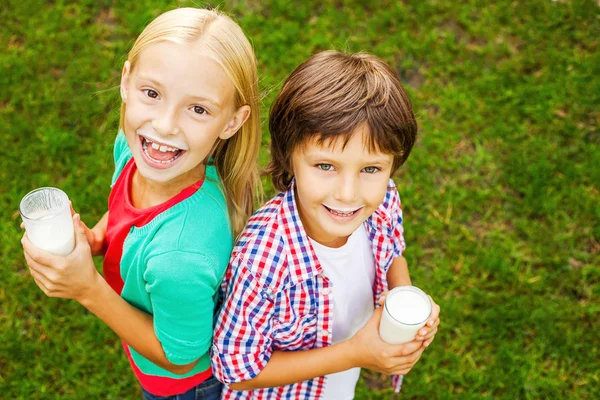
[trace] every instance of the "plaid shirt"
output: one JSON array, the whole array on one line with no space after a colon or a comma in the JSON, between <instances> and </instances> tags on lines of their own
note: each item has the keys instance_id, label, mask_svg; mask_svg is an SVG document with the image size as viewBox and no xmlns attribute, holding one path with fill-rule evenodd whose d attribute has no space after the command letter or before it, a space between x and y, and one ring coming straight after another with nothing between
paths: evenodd
<instances>
[{"instance_id":1,"label":"plaid shirt","mask_svg":"<svg viewBox=\"0 0 600 400\"><path fill-rule=\"evenodd\" d=\"M332 345L333 301L329 282L322 269L300 220L292 187L288 191L278 194L252 216L234 248L230 263L221 287L222 307L216 319L212 356L213 374L225 384L249 380L258 375L268 362L273 351L286 351L307 350ZM401 203L394 182L390 179L387 192L382 203L363 224L371 241L376 267L376 273L373 290L373 300L377 308L377 300L387 288L386 273L394 258L401 256L405 248L403 233ZM235 391L224 385L222 399L320 399L323 392L326 377L318 377L304 382L279 387L246 391ZM394 377L395 387L399 389L401 377Z\"/></svg>"}]
</instances>

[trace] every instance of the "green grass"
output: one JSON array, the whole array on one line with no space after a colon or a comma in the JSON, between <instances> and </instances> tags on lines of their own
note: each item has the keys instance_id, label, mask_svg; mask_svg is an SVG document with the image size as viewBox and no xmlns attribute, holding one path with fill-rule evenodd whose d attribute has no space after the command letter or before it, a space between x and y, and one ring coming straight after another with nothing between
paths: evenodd
<instances>
[{"instance_id":1,"label":"green grass","mask_svg":"<svg viewBox=\"0 0 600 400\"><path fill-rule=\"evenodd\" d=\"M221 8L233 14L253 41L259 62L263 107L264 144L260 164L266 163L268 138L266 119L268 108L287 74L310 54L323 49L367 50L380 56L398 70L412 98L420 127L420 139L408 162L395 176L403 200L408 259L414 283L433 295L442 308L442 325L435 341L405 380L402 398L594 399L600 396L599 348L600 284L600 131L600 9L596 1L459 2L451 1L322 1L312 6L273 1L223 2ZM3 260L0 276L0 397L26 399L136 399L140 393L115 334L75 302L46 298L29 276L20 247L18 201L30 189L46 185L59 186L69 194L85 222L93 223L105 212L112 166L111 150L118 118L120 70L132 41L148 22L163 11L193 3L143 0L136 2L89 1L44 3L28 0L10 0L1 8L0 107L0 137L4 146L0 174L0 248ZM387 378L367 371L358 385L357 399L393 399Z\"/></svg>"}]
</instances>

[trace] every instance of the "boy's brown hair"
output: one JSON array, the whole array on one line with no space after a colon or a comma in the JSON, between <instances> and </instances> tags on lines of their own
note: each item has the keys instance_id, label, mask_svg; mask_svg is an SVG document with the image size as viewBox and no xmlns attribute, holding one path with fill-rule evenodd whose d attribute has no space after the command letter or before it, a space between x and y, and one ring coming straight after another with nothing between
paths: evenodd
<instances>
[{"instance_id":1,"label":"boy's brown hair","mask_svg":"<svg viewBox=\"0 0 600 400\"><path fill-rule=\"evenodd\" d=\"M369 141L365 144L370 150L394 155L392 174L406 161L416 140L417 126L410 101L395 72L385 62L368 53L346 54L334 51L326 51L315 54L295 69L288 78L271 108L269 126L271 137L271 160L266 168L278 190L283 191L289 189L293 176L291 161L293 151L316 135L319 144L332 142L341 137L345 145L353 133L361 124L366 123L369 129Z\"/></svg>"}]
</instances>

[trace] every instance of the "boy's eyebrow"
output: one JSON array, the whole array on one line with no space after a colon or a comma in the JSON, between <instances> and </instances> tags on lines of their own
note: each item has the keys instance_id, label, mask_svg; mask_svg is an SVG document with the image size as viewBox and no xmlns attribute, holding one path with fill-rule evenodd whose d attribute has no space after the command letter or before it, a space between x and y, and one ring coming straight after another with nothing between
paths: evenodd
<instances>
[{"instance_id":1,"label":"boy's eyebrow","mask_svg":"<svg viewBox=\"0 0 600 400\"><path fill-rule=\"evenodd\" d=\"M193 99L211 103L216 106L216 107L221 108L221 107L220 103L214 100L205 97L194 95L187 94L186 97ZM148 76L138 75L138 78L149 82L153 84L154 86L162 88L162 84L158 81Z\"/></svg>"},{"instance_id":2,"label":"boy's eyebrow","mask_svg":"<svg viewBox=\"0 0 600 400\"><path fill-rule=\"evenodd\" d=\"M331 153L317 150L311 150L313 151L306 152L305 155L309 160L313 162L318 161L332 161L330 162L337 161L331 158ZM365 164L387 165L391 164L393 160L391 160L386 154L381 156L374 156L371 158L365 158L364 160L360 160Z\"/></svg>"}]
</instances>

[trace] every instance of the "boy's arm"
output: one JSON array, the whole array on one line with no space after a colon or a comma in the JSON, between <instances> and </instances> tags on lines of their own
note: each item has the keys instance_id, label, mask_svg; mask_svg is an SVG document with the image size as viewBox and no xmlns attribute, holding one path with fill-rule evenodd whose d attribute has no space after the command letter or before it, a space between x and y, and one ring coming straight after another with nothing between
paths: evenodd
<instances>
[{"instance_id":1,"label":"boy's arm","mask_svg":"<svg viewBox=\"0 0 600 400\"><path fill-rule=\"evenodd\" d=\"M231 265L225 281L228 287L222 307L216 320L212 357L213 372L218 379L235 390L246 390L287 385L300 382L355 367L364 367L389 374L400 373L407 373L422 354L422 341L415 341L402 345L391 345L383 342L379 336L378 330L382 309L377 309L362 329L352 338L334 345L316 349L289 351L274 349L275 333L273 327L277 322L274 313L275 305L268 293L244 265Z\"/></svg>"},{"instance_id":2,"label":"boy's arm","mask_svg":"<svg viewBox=\"0 0 600 400\"><path fill-rule=\"evenodd\" d=\"M388 284L388 287L390 290L398 286L412 285L411 280L409 274L408 267L406 259L402 256L393 259L392 264L389 268L386 276Z\"/></svg>"},{"instance_id":3,"label":"boy's arm","mask_svg":"<svg viewBox=\"0 0 600 400\"><path fill-rule=\"evenodd\" d=\"M249 390L289 385L322 376L347 370L356 367L363 367L389 374L406 374L419 359L424 349L420 340L401 345L390 345L381 340L378 333L378 328L381 316L381 309L377 309L362 329L351 339L326 347L308 350L292 351L277 351L273 352L269 361L256 377L245 381L227 384L234 390Z\"/></svg>"}]
</instances>

